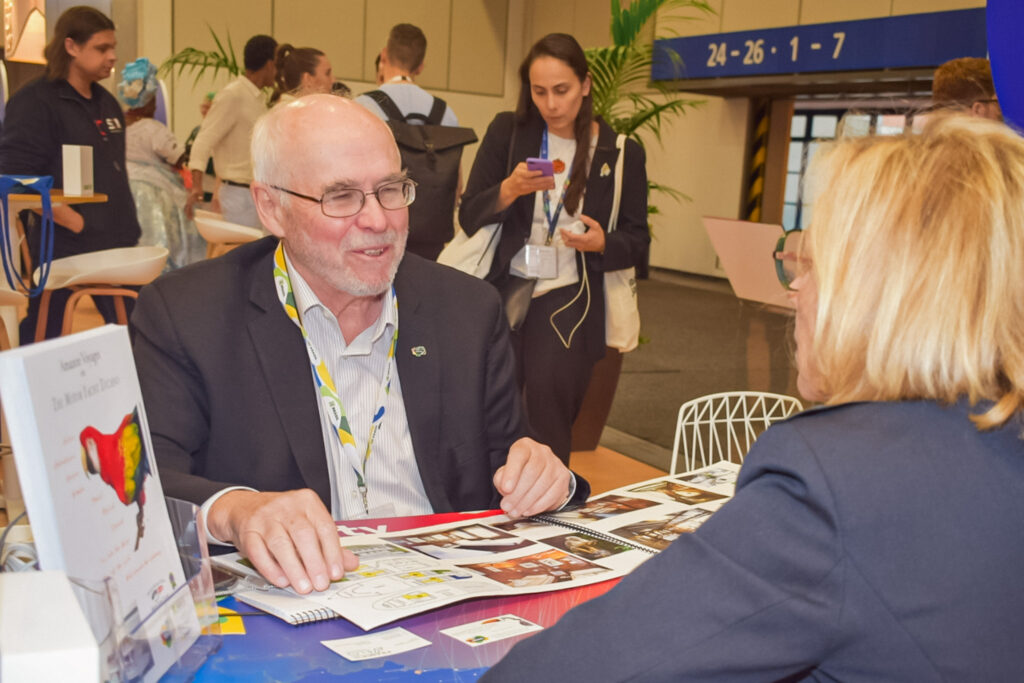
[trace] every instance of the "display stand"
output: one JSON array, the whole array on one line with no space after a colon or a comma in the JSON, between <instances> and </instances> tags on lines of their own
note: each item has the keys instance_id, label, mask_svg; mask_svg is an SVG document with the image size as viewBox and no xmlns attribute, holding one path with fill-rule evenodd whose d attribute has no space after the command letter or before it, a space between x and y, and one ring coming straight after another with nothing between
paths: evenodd
<instances>
[{"instance_id":1,"label":"display stand","mask_svg":"<svg viewBox=\"0 0 1024 683\"><path fill-rule=\"evenodd\" d=\"M204 526L198 506L180 500L168 499L168 509L186 579L186 584L177 586L145 620L139 622L137 609L119 618L122 611L117 589L112 580L90 581L69 577L73 593L99 647L101 681L115 683L143 680L153 664L152 647L165 647L172 651L177 661L159 680L166 682L190 681L210 655L220 650L221 638L209 557L203 535ZM184 621L180 617L193 608L203 630L197 641L186 647L188 630L179 626Z\"/></svg>"},{"instance_id":2,"label":"display stand","mask_svg":"<svg viewBox=\"0 0 1024 683\"><path fill-rule=\"evenodd\" d=\"M219 617L205 531L205 522L200 508L190 502L168 497L166 502L187 583L202 631L197 641L179 656L177 663L160 680L165 683L176 681L191 681L198 670L211 655L219 651L221 644Z\"/></svg>"}]
</instances>

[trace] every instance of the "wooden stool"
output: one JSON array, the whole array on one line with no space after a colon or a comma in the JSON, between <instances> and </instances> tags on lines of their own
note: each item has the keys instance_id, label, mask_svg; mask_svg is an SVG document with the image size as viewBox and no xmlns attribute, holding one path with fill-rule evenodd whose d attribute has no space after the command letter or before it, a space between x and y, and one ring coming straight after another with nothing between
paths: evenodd
<instances>
[{"instance_id":1,"label":"wooden stool","mask_svg":"<svg viewBox=\"0 0 1024 683\"><path fill-rule=\"evenodd\" d=\"M262 230L230 222L204 211L196 211L194 221L199 234L207 241L207 258L211 258L221 255L242 244L257 240L267 235Z\"/></svg>"},{"instance_id":2,"label":"wooden stool","mask_svg":"<svg viewBox=\"0 0 1024 683\"><path fill-rule=\"evenodd\" d=\"M27 295L21 292L12 290L3 285L0 289L0 350L4 350L18 346L19 342L18 325L18 307L24 305L27 299Z\"/></svg>"},{"instance_id":3,"label":"wooden stool","mask_svg":"<svg viewBox=\"0 0 1024 683\"><path fill-rule=\"evenodd\" d=\"M41 298L36 328L35 341L44 340L52 290L69 288L73 292L65 305L61 336L70 334L74 310L83 296L113 296L118 323L124 324L128 322L125 298L137 298L137 291L129 287L146 285L162 272L169 252L166 248L157 246L139 246L91 252L54 260Z\"/></svg>"}]
</instances>

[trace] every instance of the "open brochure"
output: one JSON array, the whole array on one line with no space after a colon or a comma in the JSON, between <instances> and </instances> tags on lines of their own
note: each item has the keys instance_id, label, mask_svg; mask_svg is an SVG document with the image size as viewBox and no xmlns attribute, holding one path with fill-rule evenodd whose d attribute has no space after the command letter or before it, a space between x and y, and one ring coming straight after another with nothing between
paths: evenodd
<instances>
[{"instance_id":1,"label":"open brochure","mask_svg":"<svg viewBox=\"0 0 1024 683\"><path fill-rule=\"evenodd\" d=\"M632 484L594 497L583 506L516 521L500 515L383 534L342 537L340 543L360 557L360 566L324 591L301 596L289 589L245 590L234 597L294 624L341 616L366 630L432 609L473 598L517 595L573 588L624 576L684 533L692 532L732 496L739 466L725 461L694 471ZM250 563L236 552L211 559L229 571L258 577Z\"/></svg>"}]
</instances>

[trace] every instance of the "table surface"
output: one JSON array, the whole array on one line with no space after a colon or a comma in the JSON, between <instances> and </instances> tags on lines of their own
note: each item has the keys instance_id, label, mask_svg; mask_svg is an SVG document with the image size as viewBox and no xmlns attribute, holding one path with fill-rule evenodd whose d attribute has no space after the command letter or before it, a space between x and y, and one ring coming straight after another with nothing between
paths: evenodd
<instances>
[{"instance_id":1,"label":"table surface","mask_svg":"<svg viewBox=\"0 0 1024 683\"><path fill-rule=\"evenodd\" d=\"M51 202L57 204L104 203L108 201L108 195L101 193L95 193L91 195L64 195L62 190L56 189L50 191ZM28 193L24 194L13 194L9 195L9 201L19 204L26 208L26 205L41 205L41 195L33 193Z\"/></svg>"},{"instance_id":2,"label":"table surface","mask_svg":"<svg viewBox=\"0 0 1024 683\"><path fill-rule=\"evenodd\" d=\"M473 599L394 622L367 632L343 619L334 619L295 627L270 615L251 615L259 611L229 597L220 601L222 606L243 614L245 635L223 634L221 648L206 661L193 679L198 683L229 680L317 681L432 681L471 681L476 679L526 635L473 647L439 632L443 629L504 614L513 614L545 627L551 626L569 609L608 591L617 581L613 580L579 588L521 596ZM350 662L324 646L321 641L375 633L399 626L431 642L430 646L397 655L360 662ZM447 514L377 520L362 520L350 524L373 526L385 524L389 532L495 514L489 511L480 513Z\"/></svg>"}]
</instances>

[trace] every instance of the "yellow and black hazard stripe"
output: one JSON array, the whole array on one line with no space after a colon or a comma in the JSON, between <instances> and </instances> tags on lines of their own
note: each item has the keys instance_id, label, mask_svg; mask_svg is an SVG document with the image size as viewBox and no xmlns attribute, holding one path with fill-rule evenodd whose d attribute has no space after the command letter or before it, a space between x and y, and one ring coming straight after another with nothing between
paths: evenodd
<instances>
[{"instance_id":1,"label":"yellow and black hazard stripe","mask_svg":"<svg viewBox=\"0 0 1024 683\"><path fill-rule=\"evenodd\" d=\"M761 220L769 126L770 99L762 99L754 102L754 109L753 132L747 184L746 204L744 213L747 220L757 222Z\"/></svg>"}]
</instances>

